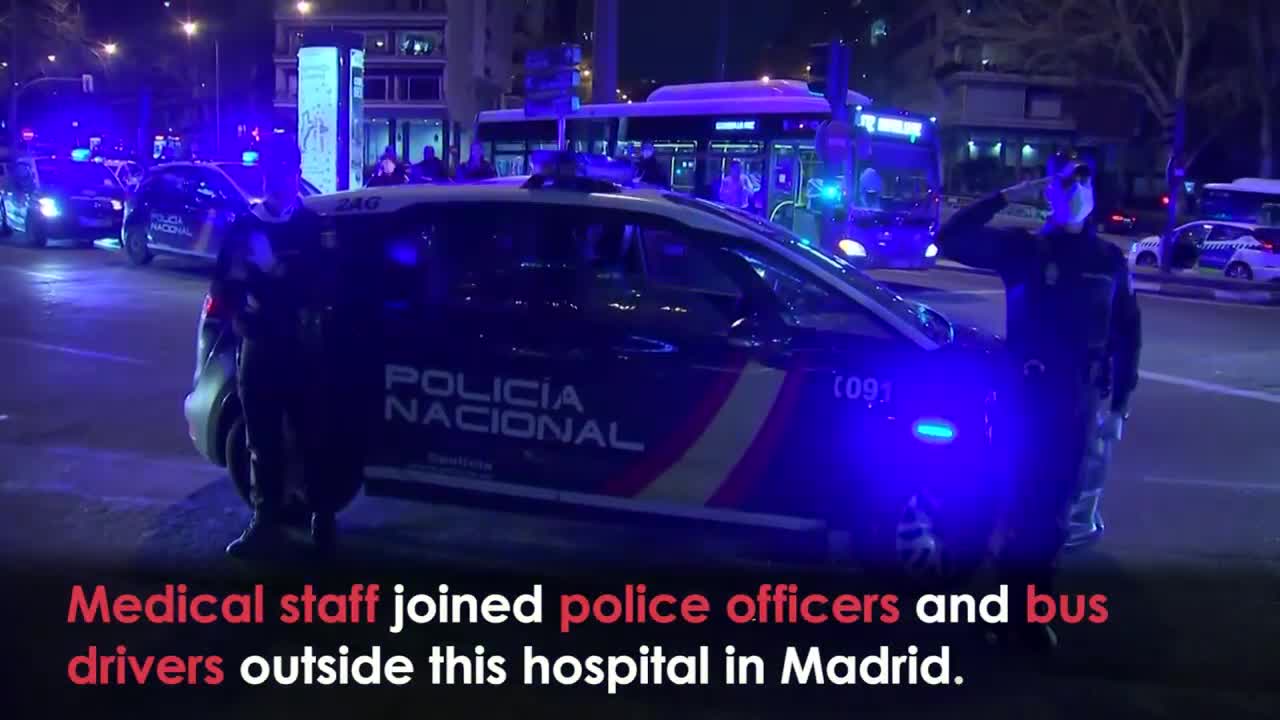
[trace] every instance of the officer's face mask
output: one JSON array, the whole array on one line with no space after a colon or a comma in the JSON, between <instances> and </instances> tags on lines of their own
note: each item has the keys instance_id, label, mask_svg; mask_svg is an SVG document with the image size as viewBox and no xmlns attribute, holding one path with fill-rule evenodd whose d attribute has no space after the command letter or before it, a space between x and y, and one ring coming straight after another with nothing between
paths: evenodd
<instances>
[{"instance_id":1,"label":"officer's face mask","mask_svg":"<svg viewBox=\"0 0 1280 720\"><path fill-rule=\"evenodd\" d=\"M1068 176L1057 179L1046 187L1045 192L1050 210L1050 222L1059 225L1078 225L1083 223L1094 208L1094 197L1091 178L1082 173L1073 173Z\"/></svg>"}]
</instances>

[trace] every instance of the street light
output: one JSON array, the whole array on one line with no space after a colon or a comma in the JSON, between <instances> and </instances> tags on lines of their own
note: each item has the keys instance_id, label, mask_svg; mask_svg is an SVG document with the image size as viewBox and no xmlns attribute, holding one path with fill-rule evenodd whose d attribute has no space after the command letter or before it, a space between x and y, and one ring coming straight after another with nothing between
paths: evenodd
<instances>
[{"instance_id":1,"label":"street light","mask_svg":"<svg viewBox=\"0 0 1280 720\"><path fill-rule=\"evenodd\" d=\"M763 75L760 79L761 82L766 83L770 82L771 77L767 75Z\"/></svg>"},{"instance_id":2,"label":"street light","mask_svg":"<svg viewBox=\"0 0 1280 720\"><path fill-rule=\"evenodd\" d=\"M103 45L103 51L108 55L114 55L118 51L118 47L116 43L112 42L108 42Z\"/></svg>"},{"instance_id":3,"label":"street light","mask_svg":"<svg viewBox=\"0 0 1280 720\"><path fill-rule=\"evenodd\" d=\"M182 23L181 30L189 37L193 36L198 32L199 26L196 22L188 20Z\"/></svg>"},{"instance_id":4,"label":"street light","mask_svg":"<svg viewBox=\"0 0 1280 720\"><path fill-rule=\"evenodd\" d=\"M57 61L57 56L53 54L51 54L47 56L47 60L51 63L53 63Z\"/></svg>"},{"instance_id":5,"label":"street light","mask_svg":"<svg viewBox=\"0 0 1280 720\"><path fill-rule=\"evenodd\" d=\"M299 0L296 4L296 8L299 13L303 15L309 14L312 9L312 3L305 0Z\"/></svg>"}]
</instances>

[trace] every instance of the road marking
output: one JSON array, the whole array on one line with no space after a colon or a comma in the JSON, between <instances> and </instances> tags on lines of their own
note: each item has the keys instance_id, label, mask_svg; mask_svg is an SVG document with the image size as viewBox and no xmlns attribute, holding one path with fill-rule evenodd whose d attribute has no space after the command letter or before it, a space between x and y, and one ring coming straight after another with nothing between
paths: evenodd
<instances>
[{"instance_id":1,"label":"road marking","mask_svg":"<svg viewBox=\"0 0 1280 720\"><path fill-rule=\"evenodd\" d=\"M1143 476L1143 482L1154 484L1247 492L1280 493L1280 485L1262 483L1201 480L1196 479L1169 478L1153 476Z\"/></svg>"},{"instance_id":2,"label":"road marking","mask_svg":"<svg viewBox=\"0 0 1280 720\"><path fill-rule=\"evenodd\" d=\"M1280 404L1280 395L1261 391L1249 390L1172 375L1150 371L1142 370L1138 373L1141 378L1149 380L1171 384L1220 395L1250 399L1276 404Z\"/></svg>"},{"instance_id":3,"label":"road marking","mask_svg":"<svg viewBox=\"0 0 1280 720\"><path fill-rule=\"evenodd\" d=\"M145 361L135 358L79 348L48 344L20 338L0 337L0 341L40 349L55 351L73 355L136 365L147 365Z\"/></svg>"}]
</instances>

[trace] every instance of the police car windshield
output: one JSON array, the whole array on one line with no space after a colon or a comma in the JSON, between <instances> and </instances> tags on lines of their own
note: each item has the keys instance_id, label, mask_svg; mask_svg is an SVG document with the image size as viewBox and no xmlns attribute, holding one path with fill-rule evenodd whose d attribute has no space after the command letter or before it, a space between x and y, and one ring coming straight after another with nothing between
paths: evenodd
<instances>
[{"instance_id":1,"label":"police car windshield","mask_svg":"<svg viewBox=\"0 0 1280 720\"><path fill-rule=\"evenodd\" d=\"M57 189L73 192L91 190L119 190L121 186L113 174L101 164L50 159L36 161L37 173L42 187Z\"/></svg>"},{"instance_id":2,"label":"police car windshield","mask_svg":"<svg viewBox=\"0 0 1280 720\"><path fill-rule=\"evenodd\" d=\"M664 195L670 201L711 213L764 236L794 253L818 265L862 296L886 309L905 322L916 327L937 342L948 342L954 329L944 317L920 304L903 298L867 275L842 257L813 245L778 224L766 220L747 211L674 193Z\"/></svg>"},{"instance_id":3,"label":"police car windshield","mask_svg":"<svg viewBox=\"0 0 1280 720\"><path fill-rule=\"evenodd\" d=\"M261 198L265 193L265 177L260 167L238 163L219 163L218 167L224 171L241 191L251 198Z\"/></svg>"}]
</instances>

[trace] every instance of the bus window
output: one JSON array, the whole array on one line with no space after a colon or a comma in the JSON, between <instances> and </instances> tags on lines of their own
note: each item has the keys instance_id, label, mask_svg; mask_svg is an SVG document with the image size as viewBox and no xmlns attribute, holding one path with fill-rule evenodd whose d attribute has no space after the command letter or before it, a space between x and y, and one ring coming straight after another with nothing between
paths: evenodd
<instances>
[{"instance_id":1,"label":"bus window","mask_svg":"<svg viewBox=\"0 0 1280 720\"><path fill-rule=\"evenodd\" d=\"M715 181L717 188L720 181L727 175L732 162L737 161L741 163L742 173L753 196L763 187L764 175L766 171L766 158L763 152L763 144L758 142L710 142L709 147L707 177L708 181Z\"/></svg>"},{"instance_id":2,"label":"bus window","mask_svg":"<svg viewBox=\"0 0 1280 720\"><path fill-rule=\"evenodd\" d=\"M794 209L808 207L812 195L818 191L810 191L811 183L819 177L820 163L812 145L794 142L779 142L771 144L772 168L768 184L766 217L789 227Z\"/></svg>"},{"instance_id":3,"label":"bus window","mask_svg":"<svg viewBox=\"0 0 1280 720\"><path fill-rule=\"evenodd\" d=\"M858 158L852 181L854 185L851 201L853 207L866 210L882 210L894 212L929 212L935 183L933 182L935 158L929 148L898 142L872 142L868 156Z\"/></svg>"},{"instance_id":4,"label":"bus window","mask_svg":"<svg viewBox=\"0 0 1280 720\"><path fill-rule=\"evenodd\" d=\"M653 141L654 153L660 166L667 168L668 179L671 189L692 194L694 190L697 143L692 141ZM642 141L638 140L618 141L617 148L618 157L635 160L640 157Z\"/></svg>"},{"instance_id":5,"label":"bus window","mask_svg":"<svg viewBox=\"0 0 1280 720\"><path fill-rule=\"evenodd\" d=\"M491 153L495 170L499 176L510 176L526 174L525 142L494 142Z\"/></svg>"}]
</instances>

